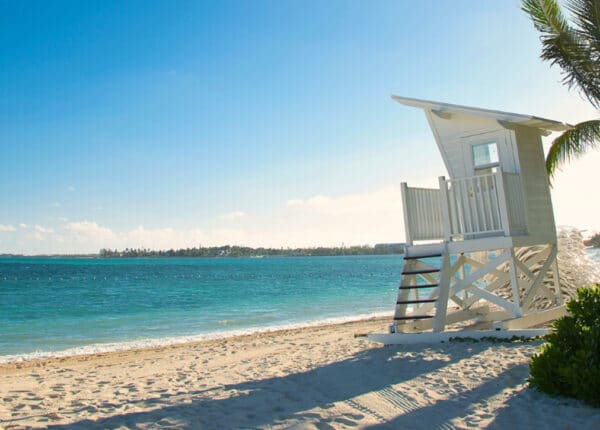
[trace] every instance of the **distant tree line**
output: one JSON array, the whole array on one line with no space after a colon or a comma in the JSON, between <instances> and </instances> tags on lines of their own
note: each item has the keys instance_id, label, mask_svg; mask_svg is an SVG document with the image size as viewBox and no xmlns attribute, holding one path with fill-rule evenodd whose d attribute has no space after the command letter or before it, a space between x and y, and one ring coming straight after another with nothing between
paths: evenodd
<instances>
[{"instance_id":1,"label":"distant tree line","mask_svg":"<svg viewBox=\"0 0 600 430\"><path fill-rule=\"evenodd\" d=\"M404 252L404 244L379 244L374 246L326 247L304 248L265 248L261 247L257 248L238 246L200 247L163 250L152 250L144 248L125 248L124 250L100 249L99 256L103 258L134 257L244 257L295 256L331 256L354 255L375 255L400 254Z\"/></svg>"}]
</instances>

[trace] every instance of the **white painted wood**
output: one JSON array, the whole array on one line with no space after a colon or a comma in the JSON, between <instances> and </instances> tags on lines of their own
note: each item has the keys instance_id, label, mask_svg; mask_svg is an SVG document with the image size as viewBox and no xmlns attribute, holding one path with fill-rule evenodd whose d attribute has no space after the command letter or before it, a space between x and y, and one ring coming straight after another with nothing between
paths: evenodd
<instances>
[{"instance_id":1,"label":"white painted wood","mask_svg":"<svg viewBox=\"0 0 600 430\"><path fill-rule=\"evenodd\" d=\"M507 202L502 173L503 172L499 171L494 174L497 188L497 192L499 207L500 215L502 222L502 227L505 236L510 236L510 228L508 211L507 206Z\"/></svg>"},{"instance_id":2,"label":"white painted wood","mask_svg":"<svg viewBox=\"0 0 600 430\"><path fill-rule=\"evenodd\" d=\"M550 322L568 314L565 306L560 306L558 307L541 311L528 315L522 317L500 322L496 326L507 330L516 329L524 329Z\"/></svg>"},{"instance_id":3,"label":"white painted wood","mask_svg":"<svg viewBox=\"0 0 600 430\"><path fill-rule=\"evenodd\" d=\"M398 344L408 345L415 344L432 344L444 342L449 342L451 338L466 339L480 339L489 337L500 339L509 339L516 337L534 338L543 336L549 333L550 329L529 329L525 330L480 330L474 331L446 332L408 333L376 333L368 335L368 340L373 342L380 343L387 345Z\"/></svg>"},{"instance_id":4,"label":"white painted wood","mask_svg":"<svg viewBox=\"0 0 600 430\"><path fill-rule=\"evenodd\" d=\"M439 241L444 243L441 274L422 274L405 276L402 281L413 285L420 282L439 283L440 287L428 295L435 303L415 304L413 312L428 313L436 308L435 320L422 320L392 325L404 329L426 328L442 332L447 324L482 302L489 302L504 308L478 317L486 323L513 317L513 325L544 318L531 308L539 297L560 303L560 298L542 282L548 270L553 270L554 279L559 280L555 260L556 231L541 139L550 130L566 130L570 126L543 118L414 99L394 97L397 102L423 109L449 174L448 178L438 177L439 189L413 188L404 183L401 187L408 256L426 251L414 242ZM476 167L472 146L495 141L498 152L498 162ZM547 244L547 248L523 262L515 258L515 247ZM491 250L503 253L491 261L462 254ZM509 285L512 292L511 300L500 296L498 290ZM398 297L418 297L414 290L399 293ZM447 312L448 301L459 305L459 311ZM408 306L396 306L396 315L404 315ZM450 256L459 254L456 263L450 266Z\"/></svg>"},{"instance_id":5,"label":"white painted wood","mask_svg":"<svg viewBox=\"0 0 600 430\"><path fill-rule=\"evenodd\" d=\"M421 257L426 255L437 254L441 254L444 249L444 243L438 243L434 244L424 244L416 246L406 246L404 256L407 257Z\"/></svg>"},{"instance_id":6,"label":"white painted wood","mask_svg":"<svg viewBox=\"0 0 600 430\"><path fill-rule=\"evenodd\" d=\"M448 192L447 184L446 180L444 176L440 176L438 179L440 190L440 201L442 216L443 223L444 239L446 242L450 240L452 232L450 210L450 206Z\"/></svg>"},{"instance_id":7,"label":"white painted wood","mask_svg":"<svg viewBox=\"0 0 600 430\"><path fill-rule=\"evenodd\" d=\"M506 248L513 246L514 237L495 236L495 237L474 238L469 240L459 241L452 241L448 243L448 249L451 254L465 253Z\"/></svg>"},{"instance_id":8,"label":"white painted wood","mask_svg":"<svg viewBox=\"0 0 600 430\"><path fill-rule=\"evenodd\" d=\"M449 312L446 318L446 325L453 324L474 319L482 319L490 313L488 305L478 307ZM430 318L429 320L422 320L398 325L398 332L414 332L416 331L421 332L425 330L431 330L433 327L433 322ZM510 318L514 315L510 314Z\"/></svg>"},{"instance_id":9,"label":"white painted wood","mask_svg":"<svg viewBox=\"0 0 600 430\"><path fill-rule=\"evenodd\" d=\"M522 184L524 207L526 213L528 234L539 238L540 243L556 243L556 227L554 217L550 190L545 165L545 159L539 131L523 127L517 127L515 131L517 142L518 159L520 164L520 177Z\"/></svg>"},{"instance_id":10,"label":"white painted wood","mask_svg":"<svg viewBox=\"0 0 600 430\"><path fill-rule=\"evenodd\" d=\"M483 175L446 180L444 185L440 183L442 195L446 194L449 201L448 215L450 220L444 222L450 226L450 234L451 238L463 237L469 239L479 236L502 234L510 229L508 225L508 215L503 219L501 215L503 200L498 192L499 186L497 182L502 176L492 173Z\"/></svg>"},{"instance_id":11,"label":"white painted wood","mask_svg":"<svg viewBox=\"0 0 600 430\"><path fill-rule=\"evenodd\" d=\"M405 204L405 228L408 237L411 244L416 241L437 240L442 240L444 236L442 210L440 202L440 191L437 189L432 189L408 187L404 182L402 186L403 204Z\"/></svg>"},{"instance_id":12,"label":"white painted wood","mask_svg":"<svg viewBox=\"0 0 600 430\"><path fill-rule=\"evenodd\" d=\"M542 285L542 283L545 277L547 272L555 261L557 253L557 248L553 245L549 245L550 249L550 253L547 258L544 264L538 272L537 276L530 286L526 295L523 300L523 308L528 309L536 295L538 289L544 289L545 295L548 299L553 300L555 299L555 296Z\"/></svg>"},{"instance_id":13,"label":"white painted wood","mask_svg":"<svg viewBox=\"0 0 600 430\"><path fill-rule=\"evenodd\" d=\"M476 281L481 278L485 275L491 270L495 268L509 259L509 253L505 252L499 256L491 260L485 264L465 278L459 281L453 286L452 290L452 294L456 294L463 289L469 287Z\"/></svg>"},{"instance_id":14,"label":"white painted wood","mask_svg":"<svg viewBox=\"0 0 600 430\"><path fill-rule=\"evenodd\" d=\"M509 254L509 274L513 300L515 306L514 310L517 317L521 317L522 313L519 292L519 284L517 276L517 268L515 262L516 256L515 258L514 248L510 248L505 251Z\"/></svg>"},{"instance_id":15,"label":"white painted wood","mask_svg":"<svg viewBox=\"0 0 600 430\"><path fill-rule=\"evenodd\" d=\"M504 173L502 174L506 199L508 213L509 231L511 236L526 234L527 228L527 221L525 209L525 204L520 176L518 174L502 172Z\"/></svg>"},{"instance_id":16,"label":"white painted wood","mask_svg":"<svg viewBox=\"0 0 600 430\"><path fill-rule=\"evenodd\" d=\"M510 311L516 316L521 316L521 312L519 306L515 303L489 292L485 289L479 288L473 285L470 285L466 287L470 292L479 297L497 305L498 306Z\"/></svg>"},{"instance_id":17,"label":"white painted wood","mask_svg":"<svg viewBox=\"0 0 600 430\"><path fill-rule=\"evenodd\" d=\"M500 121L522 125L544 130L557 131L564 131L573 127L568 124L530 115L526 115L494 110L459 105L420 99L404 97L393 95L392 99L404 105L416 107L428 110L434 110L439 113L460 114L470 116L485 118L490 118L496 121Z\"/></svg>"},{"instance_id":18,"label":"white painted wood","mask_svg":"<svg viewBox=\"0 0 600 430\"><path fill-rule=\"evenodd\" d=\"M435 315L433 323L433 330L436 332L440 332L444 330L446 325L447 308L449 296L450 284L450 269L451 271L449 255L445 249L442 258L442 264L440 274L440 280L438 290L438 297L435 306Z\"/></svg>"},{"instance_id":19,"label":"white painted wood","mask_svg":"<svg viewBox=\"0 0 600 430\"><path fill-rule=\"evenodd\" d=\"M409 211L410 209L408 205L407 194L407 183L402 181L401 186L401 194L403 210L404 221L405 233L405 238L407 245L412 245L413 241L412 239L409 218Z\"/></svg>"}]
</instances>

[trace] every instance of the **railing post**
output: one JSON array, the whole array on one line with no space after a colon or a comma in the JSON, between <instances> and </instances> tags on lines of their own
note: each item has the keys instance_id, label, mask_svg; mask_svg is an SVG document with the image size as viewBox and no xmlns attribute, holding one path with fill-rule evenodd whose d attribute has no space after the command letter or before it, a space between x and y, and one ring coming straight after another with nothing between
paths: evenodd
<instances>
[{"instance_id":1,"label":"railing post","mask_svg":"<svg viewBox=\"0 0 600 430\"><path fill-rule=\"evenodd\" d=\"M401 182L401 195L403 208L403 212L405 233L405 238L407 246L412 246L413 243L411 235L409 217L409 210L407 202L408 198L407 193L408 193L407 186L407 182Z\"/></svg>"},{"instance_id":2,"label":"railing post","mask_svg":"<svg viewBox=\"0 0 600 430\"><path fill-rule=\"evenodd\" d=\"M444 240L448 242L451 236L451 222L449 204L448 187L444 176L439 176L440 199L440 203L442 214L443 225L444 231Z\"/></svg>"},{"instance_id":3,"label":"railing post","mask_svg":"<svg viewBox=\"0 0 600 430\"><path fill-rule=\"evenodd\" d=\"M499 169L495 174L499 205L502 227L505 236L510 236L511 232L509 218L508 208L505 188L503 172Z\"/></svg>"}]
</instances>

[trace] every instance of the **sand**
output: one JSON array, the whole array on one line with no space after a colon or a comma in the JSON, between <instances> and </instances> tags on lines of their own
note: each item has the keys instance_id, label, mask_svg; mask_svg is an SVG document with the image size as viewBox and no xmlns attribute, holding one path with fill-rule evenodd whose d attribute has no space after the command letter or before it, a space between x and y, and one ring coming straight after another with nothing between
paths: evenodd
<instances>
[{"instance_id":1,"label":"sand","mask_svg":"<svg viewBox=\"0 0 600 430\"><path fill-rule=\"evenodd\" d=\"M356 333L385 332L387 320L370 320L358 322L260 334L167 347L107 353L0 365L0 427L5 429L46 427L72 429L119 428L201 428L212 429L235 428L294 428L298 429L365 428L421 429L444 428L509 428L600 429L600 411L575 400L549 397L527 387L529 357L539 350L541 342L504 344L492 343L456 343L433 345L383 346L352 336Z\"/></svg>"}]
</instances>

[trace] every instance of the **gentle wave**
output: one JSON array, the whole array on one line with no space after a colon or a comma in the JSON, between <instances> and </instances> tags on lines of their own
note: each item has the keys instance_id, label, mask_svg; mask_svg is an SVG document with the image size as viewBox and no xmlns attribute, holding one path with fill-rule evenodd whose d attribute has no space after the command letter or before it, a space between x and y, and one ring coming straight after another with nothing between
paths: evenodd
<instances>
[{"instance_id":1,"label":"gentle wave","mask_svg":"<svg viewBox=\"0 0 600 430\"><path fill-rule=\"evenodd\" d=\"M283 330L289 330L360 321L374 318L391 317L392 312L374 312L376 313L363 314L351 316L326 318L318 320L252 328L224 331L219 331L193 335L160 338L140 339L125 342L93 344L56 351L38 351L30 353L0 356L0 364L31 361L44 359L69 357L111 352L141 349L145 348L170 346L211 340L228 338L245 335L273 332Z\"/></svg>"}]
</instances>

